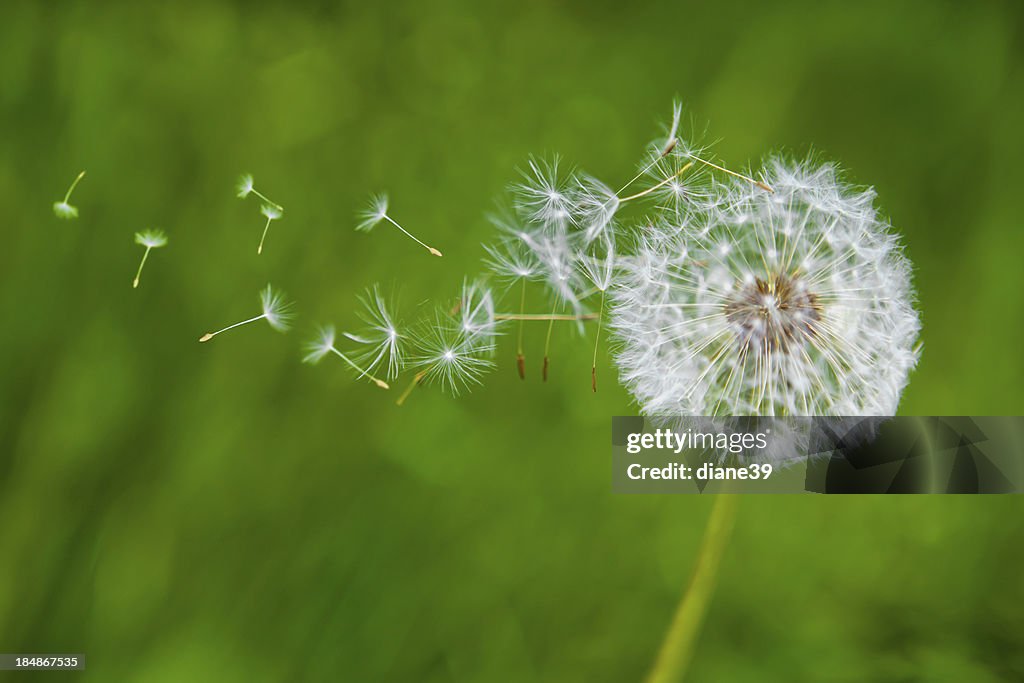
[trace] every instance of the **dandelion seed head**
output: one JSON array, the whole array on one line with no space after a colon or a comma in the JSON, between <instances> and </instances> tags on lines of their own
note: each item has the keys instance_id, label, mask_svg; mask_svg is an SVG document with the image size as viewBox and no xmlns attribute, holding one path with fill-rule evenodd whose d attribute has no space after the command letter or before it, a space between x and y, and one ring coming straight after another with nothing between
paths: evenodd
<instances>
[{"instance_id":1,"label":"dandelion seed head","mask_svg":"<svg viewBox=\"0 0 1024 683\"><path fill-rule=\"evenodd\" d=\"M134 237L135 243L150 248L159 248L164 246L168 243L168 239L165 233L160 230L152 229L135 233Z\"/></svg>"},{"instance_id":2,"label":"dandelion seed head","mask_svg":"<svg viewBox=\"0 0 1024 683\"><path fill-rule=\"evenodd\" d=\"M266 203L261 205L261 213L270 221L276 220L281 218L283 214L283 209L279 206Z\"/></svg>"},{"instance_id":3,"label":"dandelion seed head","mask_svg":"<svg viewBox=\"0 0 1024 683\"><path fill-rule=\"evenodd\" d=\"M876 215L872 191L858 191L839 181L834 166L770 162L765 177L774 195L741 179L725 180L699 211L686 211L678 221L655 221L633 255L623 257L622 274L612 294L611 324L622 343L617 358L623 380L647 414L722 415L892 415L918 355L915 345L921 324L914 308L909 266L890 227Z\"/></svg>"},{"instance_id":4,"label":"dandelion seed head","mask_svg":"<svg viewBox=\"0 0 1024 683\"><path fill-rule=\"evenodd\" d=\"M287 301L283 293L275 289L269 284L260 292L260 297L263 316L273 329L284 332L290 329L291 321L294 317L293 308L293 303Z\"/></svg>"}]
</instances>

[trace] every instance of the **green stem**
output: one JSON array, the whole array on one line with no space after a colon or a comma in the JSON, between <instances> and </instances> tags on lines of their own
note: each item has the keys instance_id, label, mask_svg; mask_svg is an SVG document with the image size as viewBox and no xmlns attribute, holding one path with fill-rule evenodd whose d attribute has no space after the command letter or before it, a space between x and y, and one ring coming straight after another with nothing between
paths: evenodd
<instances>
[{"instance_id":1,"label":"green stem","mask_svg":"<svg viewBox=\"0 0 1024 683\"><path fill-rule=\"evenodd\" d=\"M147 247L142 258L139 266L137 272L136 276L133 282L133 288L137 288L139 283L142 271L151 248Z\"/></svg>"},{"instance_id":2,"label":"green stem","mask_svg":"<svg viewBox=\"0 0 1024 683\"><path fill-rule=\"evenodd\" d=\"M595 337L595 344L592 363L592 391L596 393L596 362L603 319L603 313L605 292L602 289L598 318L597 329Z\"/></svg>"},{"instance_id":3,"label":"green stem","mask_svg":"<svg viewBox=\"0 0 1024 683\"><path fill-rule=\"evenodd\" d=\"M521 356L523 353L523 332L525 321L521 316L519 322L517 349L517 354ZM526 279L522 278L521 299L521 305L519 315L524 316L525 312Z\"/></svg>"},{"instance_id":4,"label":"green stem","mask_svg":"<svg viewBox=\"0 0 1024 683\"><path fill-rule=\"evenodd\" d=\"M274 207L283 212L284 210L283 206L271 200L254 188L252 188L251 192L266 203Z\"/></svg>"},{"instance_id":5,"label":"green stem","mask_svg":"<svg viewBox=\"0 0 1024 683\"><path fill-rule=\"evenodd\" d=\"M83 169L78 175L73 182L69 188L64 199L64 203L68 202L72 193L77 185L84 176L86 172Z\"/></svg>"},{"instance_id":6,"label":"green stem","mask_svg":"<svg viewBox=\"0 0 1024 683\"><path fill-rule=\"evenodd\" d=\"M432 368L427 369L416 374L413 380L407 388L396 401L396 405L402 406L412 392L424 379L427 374Z\"/></svg>"},{"instance_id":7,"label":"green stem","mask_svg":"<svg viewBox=\"0 0 1024 683\"><path fill-rule=\"evenodd\" d=\"M591 313L578 315L568 314L536 314L526 313L522 314L514 313L498 313L494 315L495 320L504 321L548 321L552 322L559 321L589 321L598 319L598 314Z\"/></svg>"},{"instance_id":8,"label":"green stem","mask_svg":"<svg viewBox=\"0 0 1024 683\"><path fill-rule=\"evenodd\" d=\"M682 681L692 657L703 619L713 594L720 564L731 534L738 502L738 495L717 494L708 521L695 566L686 589L677 607L670 627L664 639L656 661L645 683L676 683Z\"/></svg>"}]
</instances>

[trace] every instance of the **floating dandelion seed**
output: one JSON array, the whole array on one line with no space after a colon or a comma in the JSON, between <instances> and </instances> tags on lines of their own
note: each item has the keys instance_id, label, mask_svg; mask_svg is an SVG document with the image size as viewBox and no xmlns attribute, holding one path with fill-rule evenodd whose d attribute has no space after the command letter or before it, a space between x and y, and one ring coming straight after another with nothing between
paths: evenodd
<instances>
[{"instance_id":1,"label":"floating dandelion seed","mask_svg":"<svg viewBox=\"0 0 1024 683\"><path fill-rule=\"evenodd\" d=\"M261 315L236 323L215 332L205 334L198 340L205 343L217 335L228 330L250 323L265 319L270 326L276 330L286 332L290 327L290 321L294 316L292 312L293 304L285 300L283 293L274 289L269 283L260 293L262 311Z\"/></svg>"},{"instance_id":2,"label":"floating dandelion seed","mask_svg":"<svg viewBox=\"0 0 1024 683\"><path fill-rule=\"evenodd\" d=\"M168 241L166 234L159 230L154 229L135 233L135 242L140 245L145 247L145 251L138 268L137 273L133 282L133 288L137 288L140 280L141 273L145 264L151 249L160 248L166 245Z\"/></svg>"},{"instance_id":3,"label":"floating dandelion seed","mask_svg":"<svg viewBox=\"0 0 1024 683\"><path fill-rule=\"evenodd\" d=\"M366 367L367 371L375 371L377 367L383 367L386 377L390 380L394 379L405 365L405 336L400 332L388 308L388 304L377 286L368 289L361 301L364 307L360 315L368 327L358 333L345 332L344 336L364 349L357 357L358 361Z\"/></svg>"},{"instance_id":4,"label":"floating dandelion seed","mask_svg":"<svg viewBox=\"0 0 1024 683\"><path fill-rule=\"evenodd\" d=\"M361 220L356 227L356 231L369 232L382 221L388 222L418 244L426 249L435 256L442 257L442 252L426 244L413 235L388 215L388 198L386 194L378 194L371 198L370 206L359 214Z\"/></svg>"},{"instance_id":5,"label":"floating dandelion seed","mask_svg":"<svg viewBox=\"0 0 1024 683\"><path fill-rule=\"evenodd\" d=\"M463 339L463 343L468 350L479 350L494 351L494 339L498 333L492 292L479 281L467 281L463 283L459 304L459 326Z\"/></svg>"},{"instance_id":6,"label":"floating dandelion seed","mask_svg":"<svg viewBox=\"0 0 1024 683\"><path fill-rule=\"evenodd\" d=\"M565 178L559 174L559 157L554 157L550 162L534 159L528 161L529 171L522 171L524 180L512 188L515 208L531 221L543 226L547 230L562 231L573 222L572 203L569 191L572 179L571 173Z\"/></svg>"},{"instance_id":7,"label":"floating dandelion seed","mask_svg":"<svg viewBox=\"0 0 1024 683\"><path fill-rule=\"evenodd\" d=\"M591 282L596 290L600 292L600 302L598 310L598 319L592 363L592 391L596 393L597 389L596 372L596 363L603 320L606 293L612 284L615 265L615 244L614 233L609 232L603 236L602 243L604 250L604 256L588 255L581 259L580 268L587 280Z\"/></svg>"},{"instance_id":8,"label":"floating dandelion seed","mask_svg":"<svg viewBox=\"0 0 1024 683\"><path fill-rule=\"evenodd\" d=\"M307 354L303 359L303 363L316 364L325 356L330 353L335 354L357 372L359 378L365 377L383 389L389 389L389 384L371 374L369 368L362 368L345 354L338 350L335 345L335 330L333 326L326 326L319 330L316 338L307 345Z\"/></svg>"},{"instance_id":9,"label":"floating dandelion seed","mask_svg":"<svg viewBox=\"0 0 1024 683\"><path fill-rule=\"evenodd\" d=\"M525 246L521 239L505 239L498 247L483 245L489 256L485 262L489 268L499 279L504 280L510 284L520 283L520 303L519 314L521 318L518 322L516 367L521 380L525 380L525 357L523 343L525 320L521 317L525 315L526 287L528 281L539 276L540 265L532 251Z\"/></svg>"},{"instance_id":10,"label":"floating dandelion seed","mask_svg":"<svg viewBox=\"0 0 1024 683\"><path fill-rule=\"evenodd\" d=\"M680 221L653 223L635 255L622 258L623 273L613 290L612 325L622 343L617 360L623 380L648 415L892 415L918 354L919 317L914 309L908 264L890 227L876 216L873 191L858 192L838 180L834 166L791 165L774 160L766 173L774 194L761 191L740 178L723 185L716 200Z\"/></svg>"},{"instance_id":11,"label":"floating dandelion seed","mask_svg":"<svg viewBox=\"0 0 1024 683\"><path fill-rule=\"evenodd\" d=\"M263 204L261 208L261 213L267 218L266 222L257 251L258 255L262 253L265 237L272 221L280 219L283 214L283 209L279 206L271 204Z\"/></svg>"},{"instance_id":12,"label":"floating dandelion seed","mask_svg":"<svg viewBox=\"0 0 1024 683\"><path fill-rule=\"evenodd\" d=\"M83 169L77 176L70 186L63 200L53 204L53 211L58 218L67 219L73 219L78 217L78 208L69 203L70 198L77 185L86 173Z\"/></svg>"},{"instance_id":13,"label":"floating dandelion seed","mask_svg":"<svg viewBox=\"0 0 1024 683\"><path fill-rule=\"evenodd\" d=\"M248 174L244 174L240 178L236 186L238 197L244 199L250 194L254 195L260 199L266 204L276 207L278 210L283 211L283 207L279 204L271 200L254 188L254 180L252 175Z\"/></svg>"},{"instance_id":14,"label":"floating dandelion seed","mask_svg":"<svg viewBox=\"0 0 1024 683\"><path fill-rule=\"evenodd\" d=\"M420 337L416 339L417 355L412 359L415 366L423 368L421 380L428 383L436 382L455 396L474 384L480 384L482 375L494 366L490 356L494 348L487 340L465 332L461 326L455 326L438 314L436 322Z\"/></svg>"},{"instance_id":15,"label":"floating dandelion seed","mask_svg":"<svg viewBox=\"0 0 1024 683\"><path fill-rule=\"evenodd\" d=\"M582 176L577 179L577 186L573 196L573 213L578 215L577 224L585 230L584 237L584 242L588 244L592 242L602 235L614 231L614 217L619 208L622 201L618 195L602 182L590 176Z\"/></svg>"}]
</instances>

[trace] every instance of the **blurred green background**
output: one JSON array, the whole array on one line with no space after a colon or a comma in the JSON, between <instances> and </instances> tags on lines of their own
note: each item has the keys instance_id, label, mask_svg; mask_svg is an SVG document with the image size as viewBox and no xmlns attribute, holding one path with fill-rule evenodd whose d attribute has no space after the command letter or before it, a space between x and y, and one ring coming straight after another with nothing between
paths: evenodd
<instances>
[{"instance_id":1,"label":"blurred green background","mask_svg":"<svg viewBox=\"0 0 1024 683\"><path fill-rule=\"evenodd\" d=\"M88 671L12 678L91 681L640 681L651 664L690 570L711 500L680 496L621 497L609 493L609 416L635 411L602 352L600 393L590 393L590 341L556 330L550 382L538 381L544 329L527 329L528 382L515 376L513 339L504 339L497 371L470 397L418 390L402 409L390 394L353 381L340 362L301 366L301 344L319 321L350 328L359 290L375 282L399 289L407 321L478 269L482 243L494 235L484 217L529 154L557 153L610 183L626 179L678 95L728 164L741 167L776 149L840 160L854 182L874 185L916 268L925 350L900 407L906 414L1020 414L1024 409L1024 285L1020 199L1024 178L1024 10L1012 2L761 3L525 2L292 3L178 2L44 3L6 0L0 8L0 310L0 652L86 652ZM690 674L694 681L1003 681L1024 679L1024 600L1021 497L745 497ZM297 299L301 318L288 336L254 325L198 345L201 333L258 313L257 291L269 280ZM387 227L368 235L353 232L354 214L378 189L391 192L393 215L446 253L436 260ZM288 210L256 257L262 220L256 202L234 198L233 183L243 171ZM171 244L151 254L138 291L130 286L141 251L131 234L148 226L166 229ZM50 211L80 169L89 171L72 198L82 217L62 223Z\"/></svg>"}]
</instances>

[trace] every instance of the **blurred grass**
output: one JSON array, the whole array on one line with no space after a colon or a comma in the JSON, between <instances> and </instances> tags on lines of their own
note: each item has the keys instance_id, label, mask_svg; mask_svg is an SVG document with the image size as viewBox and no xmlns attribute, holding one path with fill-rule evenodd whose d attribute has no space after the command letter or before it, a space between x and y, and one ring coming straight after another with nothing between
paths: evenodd
<instances>
[{"instance_id":1,"label":"blurred grass","mask_svg":"<svg viewBox=\"0 0 1024 683\"><path fill-rule=\"evenodd\" d=\"M317 321L352 325L356 293L374 281L400 287L407 320L476 271L492 202L528 155L554 151L608 181L630 177L639 152L678 94L701 126L707 119L719 156L738 167L778 148L838 159L855 182L873 185L915 263L926 349L900 407L907 414L1021 414L1023 284L1019 202L1024 106L1021 5L1011 3L520 3L482 7L470 2L258 5L226 2L41 4L13 0L0 7L0 284L0 377L0 651L80 651L90 658L83 680L637 681L649 669L690 568L711 501L679 497L613 498L607 477L609 416L634 410L604 361L600 393L589 392L589 344L556 330L551 382L538 382L544 329L527 330L528 382L515 377L513 340L504 340L501 370L468 398L419 390L402 410L387 393L353 383L338 365L301 366L299 345ZM1024 676L1019 498L746 498L691 670L692 680L811 681L1012 680ZM303 317L287 337L255 325L201 346L194 340L211 327L255 314L258 289L269 280L295 296ZM391 192L393 213L445 252L434 260L393 232L353 233L354 211L377 189ZM288 210L255 256L262 223L256 205L233 197L233 181L244 170ZM140 254L131 233L146 227L163 227L172 242L151 256L140 290L129 287ZM89 171L73 198L82 218L58 223L49 209L82 167Z\"/></svg>"}]
</instances>

